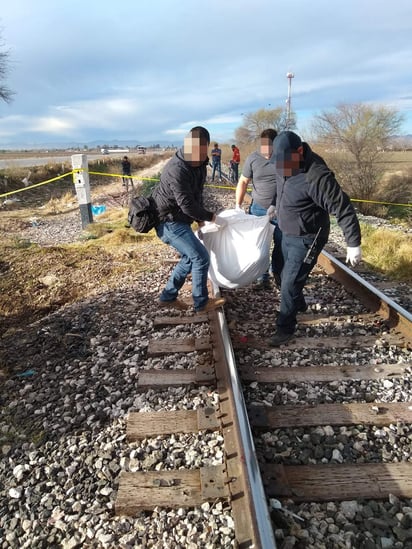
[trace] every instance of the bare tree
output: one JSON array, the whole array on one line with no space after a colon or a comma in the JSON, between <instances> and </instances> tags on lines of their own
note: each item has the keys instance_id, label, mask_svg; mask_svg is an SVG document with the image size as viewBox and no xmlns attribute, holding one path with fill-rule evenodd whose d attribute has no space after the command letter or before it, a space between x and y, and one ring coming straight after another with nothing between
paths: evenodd
<instances>
[{"instance_id":1,"label":"bare tree","mask_svg":"<svg viewBox=\"0 0 412 549\"><path fill-rule=\"evenodd\" d=\"M272 109L260 109L254 112L245 114L243 120L243 125L236 129L235 134L236 142L242 145L251 144L249 143L256 144L262 131L267 128L274 128L279 132L285 129L286 125L286 113L283 107ZM295 127L294 116L293 114L291 126Z\"/></svg>"},{"instance_id":2,"label":"bare tree","mask_svg":"<svg viewBox=\"0 0 412 549\"><path fill-rule=\"evenodd\" d=\"M330 162L337 173L342 184L353 198L372 200L377 193L377 188L383 172L383 164L378 164L390 139L399 131L404 118L396 110L382 106L378 107L362 104L341 104L336 107L334 111L324 112L315 116L312 127L316 136L334 155ZM359 208L365 212L370 211L370 207L366 203Z\"/></svg>"},{"instance_id":3,"label":"bare tree","mask_svg":"<svg viewBox=\"0 0 412 549\"><path fill-rule=\"evenodd\" d=\"M9 68L8 64L10 52L4 49L4 43L2 42L0 36L0 99L6 102L10 102L14 93L3 83L6 77Z\"/></svg>"}]
</instances>

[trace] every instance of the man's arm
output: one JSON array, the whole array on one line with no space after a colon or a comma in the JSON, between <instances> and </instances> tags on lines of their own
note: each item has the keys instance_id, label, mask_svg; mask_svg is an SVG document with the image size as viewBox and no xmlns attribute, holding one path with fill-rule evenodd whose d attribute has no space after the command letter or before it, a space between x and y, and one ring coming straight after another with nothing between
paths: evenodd
<instances>
[{"instance_id":1,"label":"man's arm","mask_svg":"<svg viewBox=\"0 0 412 549\"><path fill-rule=\"evenodd\" d=\"M236 208L240 208L241 207L246 193L247 187L251 180L251 178L247 178L242 174L239 179L236 189Z\"/></svg>"}]
</instances>

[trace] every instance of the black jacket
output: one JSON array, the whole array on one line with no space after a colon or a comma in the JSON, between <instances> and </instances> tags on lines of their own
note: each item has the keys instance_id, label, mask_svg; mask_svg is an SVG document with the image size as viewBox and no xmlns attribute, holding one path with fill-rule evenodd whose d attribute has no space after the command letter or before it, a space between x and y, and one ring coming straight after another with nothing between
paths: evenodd
<instances>
[{"instance_id":1,"label":"black jacket","mask_svg":"<svg viewBox=\"0 0 412 549\"><path fill-rule=\"evenodd\" d=\"M321 157L312 151L307 143L303 143L304 151L304 160L301 173L290 177L283 177L277 176L276 192L272 204L276 206L279 227L284 234L295 236L315 235L321 227L320 237L327 239L329 234L330 226L329 214L335 215L338 223L344 234L347 245L352 247L360 246L361 240L360 226L354 209L347 194L341 188L332 172Z\"/></svg>"},{"instance_id":2,"label":"black jacket","mask_svg":"<svg viewBox=\"0 0 412 549\"><path fill-rule=\"evenodd\" d=\"M194 221L211 221L214 213L203 208L203 191L209 159L206 159L204 163L198 167L194 167L189 163L184 160L183 149L179 149L176 153L168 162L165 166L161 174L160 181L153 190L152 195L156 203L159 213L159 218L161 222L170 221L177 221L190 224Z\"/></svg>"},{"instance_id":3,"label":"black jacket","mask_svg":"<svg viewBox=\"0 0 412 549\"><path fill-rule=\"evenodd\" d=\"M122 163L122 174L125 175L131 175L131 165L129 160L122 160L121 165Z\"/></svg>"}]
</instances>

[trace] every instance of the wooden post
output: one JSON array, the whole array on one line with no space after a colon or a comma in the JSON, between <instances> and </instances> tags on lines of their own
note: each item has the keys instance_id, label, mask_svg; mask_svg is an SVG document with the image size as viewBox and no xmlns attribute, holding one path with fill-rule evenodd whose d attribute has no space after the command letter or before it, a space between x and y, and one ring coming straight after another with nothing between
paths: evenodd
<instances>
[{"instance_id":1,"label":"wooden post","mask_svg":"<svg viewBox=\"0 0 412 549\"><path fill-rule=\"evenodd\" d=\"M72 164L72 168L75 173L73 174L73 178L80 209L82 228L85 228L88 224L93 222L93 218L91 206L91 197L89 179L87 155L81 154L71 155Z\"/></svg>"}]
</instances>

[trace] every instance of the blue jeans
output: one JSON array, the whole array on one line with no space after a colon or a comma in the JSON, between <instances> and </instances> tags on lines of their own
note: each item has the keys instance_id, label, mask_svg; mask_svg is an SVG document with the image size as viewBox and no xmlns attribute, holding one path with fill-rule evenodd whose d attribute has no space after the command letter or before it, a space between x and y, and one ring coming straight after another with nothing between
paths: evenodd
<instances>
[{"instance_id":1,"label":"blue jeans","mask_svg":"<svg viewBox=\"0 0 412 549\"><path fill-rule=\"evenodd\" d=\"M274 246L272 253L271 262L272 270L273 274L277 274L280 276L283 266L282 243L282 234L278 226L276 219L270 222L276 227L273 234ZM249 209L249 213L258 217L266 215L267 210L254 201L253 200ZM269 273L268 271L262 275L262 276L259 280L265 281L269 280Z\"/></svg>"},{"instance_id":2,"label":"blue jeans","mask_svg":"<svg viewBox=\"0 0 412 549\"><path fill-rule=\"evenodd\" d=\"M207 284L210 259L207 249L195 235L188 223L176 222L165 222L159 224L156 229L158 237L165 243L175 248L180 253L181 258L173 270L167 283L160 296L160 301L174 301L177 297L179 291L185 283L186 279L190 272L192 273L192 293L195 310L202 308L208 301L208 293Z\"/></svg>"},{"instance_id":3,"label":"blue jeans","mask_svg":"<svg viewBox=\"0 0 412 549\"><path fill-rule=\"evenodd\" d=\"M222 178L221 167L221 163L220 161L218 162L213 162L212 182L214 180L216 169L218 170L220 180Z\"/></svg>"},{"instance_id":4,"label":"blue jeans","mask_svg":"<svg viewBox=\"0 0 412 549\"><path fill-rule=\"evenodd\" d=\"M323 247L327 243L327 238L318 238L313 259L309 264L303 262L308 251L314 240L314 235L310 235L301 237L292 236L283 234L282 239L282 249L284 261L284 266L282 272L280 311L276 322L278 331L285 333L294 333L296 325L296 316L298 311L305 303L303 292L304 286L311 271L316 264L317 258Z\"/></svg>"}]
</instances>

